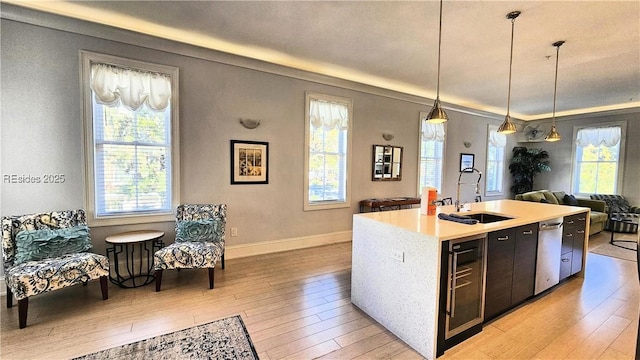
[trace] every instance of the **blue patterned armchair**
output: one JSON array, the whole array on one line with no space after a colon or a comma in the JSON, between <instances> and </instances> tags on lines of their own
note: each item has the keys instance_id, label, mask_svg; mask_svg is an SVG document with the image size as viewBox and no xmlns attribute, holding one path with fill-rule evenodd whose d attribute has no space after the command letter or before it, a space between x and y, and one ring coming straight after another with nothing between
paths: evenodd
<instances>
[{"instance_id":1,"label":"blue patterned armchair","mask_svg":"<svg viewBox=\"0 0 640 360\"><path fill-rule=\"evenodd\" d=\"M214 269L217 261L221 259L222 270L224 267L225 236L226 214L227 204L184 204L177 207L176 220L176 238L174 243L155 252L154 257L154 265L156 285L156 290L160 292L163 270L191 268L191 269L208 268L209 288L214 289Z\"/></svg>"},{"instance_id":2,"label":"blue patterned armchair","mask_svg":"<svg viewBox=\"0 0 640 360\"><path fill-rule=\"evenodd\" d=\"M637 219L640 218L640 207L636 206L631 206L626 198L621 195L610 195L594 194L589 196L592 199L605 201L609 218L604 229L609 231L625 233L636 233L638 229ZM628 222L615 222L610 220L613 216L625 218L636 218L636 223Z\"/></svg>"},{"instance_id":3,"label":"blue patterned armchair","mask_svg":"<svg viewBox=\"0 0 640 360\"><path fill-rule=\"evenodd\" d=\"M109 273L109 262L107 256L87 252L92 246L84 210L80 209L6 217L2 217L2 242L5 277L7 288L7 308L13 307L13 296L18 300L19 328L26 328L29 297L81 283L86 284L89 280L100 279L103 301L108 298L107 278Z\"/></svg>"}]
</instances>

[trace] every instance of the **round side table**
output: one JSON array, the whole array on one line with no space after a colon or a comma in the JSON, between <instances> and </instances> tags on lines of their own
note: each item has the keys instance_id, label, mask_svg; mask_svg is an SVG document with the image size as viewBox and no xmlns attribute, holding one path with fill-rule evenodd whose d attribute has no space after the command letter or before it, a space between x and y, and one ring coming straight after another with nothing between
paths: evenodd
<instances>
[{"instance_id":1,"label":"round side table","mask_svg":"<svg viewBox=\"0 0 640 360\"><path fill-rule=\"evenodd\" d=\"M154 252L162 248L164 244L160 239L164 236L164 232L152 230L143 230L120 233L106 237L105 242L111 245L107 250L107 255L110 259L113 258L113 263L114 274L110 271L109 279L113 283L123 288L134 288L146 285L150 283L154 280L153 271L153 258Z\"/></svg>"}]
</instances>

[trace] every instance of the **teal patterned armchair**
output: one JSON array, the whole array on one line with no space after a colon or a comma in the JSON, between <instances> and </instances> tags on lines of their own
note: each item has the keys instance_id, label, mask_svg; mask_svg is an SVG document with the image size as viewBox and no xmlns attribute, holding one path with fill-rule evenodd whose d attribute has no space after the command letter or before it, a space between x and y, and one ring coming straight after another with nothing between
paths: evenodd
<instances>
[{"instance_id":1,"label":"teal patterned armchair","mask_svg":"<svg viewBox=\"0 0 640 360\"><path fill-rule=\"evenodd\" d=\"M613 216L624 218L633 218L637 219L640 218L640 207L636 206L631 206L626 198L621 195L612 195L594 194L589 196L592 199L605 201L609 218L605 226L605 230L624 233L637 233L639 224L630 222L614 222L610 220Z\"/></svg>"},{"instance_id":2,"label":"teal patterned armchair","mask_svg":"<svg viewBox=\"0 0 640 360\"><path fill-rule=\"evenodd\" d=\"M29 297L79 284L86 284L89 280L100 279L103 301L108 298L107 278L109 273L109 262L107 256L87 252L92 246L84 210L80 209L6 217L2 217L2 242L5 277L7 288L7 308L13 307L13 296L18 300L19 328L26 328Z\"/></svg>"},{"instance_id":3,"label":"teal patterned armchair","mask_svg":"<svg viewBox=\"0 0 640 360\"><path fill-rule=\"evenodd\" d=\"M176 220L176 235L175 242L155 252L154 257L154 264L156 287L156 291L160 291L163 271L173 269L183 269L188 268L193 269L208 268L209 288L214 289L214 269L217 261L221 260L222 269L224 269L225 236L226 216L227 208L226 204L184 204L177 207Z\"/></svg>"}]
</instances>

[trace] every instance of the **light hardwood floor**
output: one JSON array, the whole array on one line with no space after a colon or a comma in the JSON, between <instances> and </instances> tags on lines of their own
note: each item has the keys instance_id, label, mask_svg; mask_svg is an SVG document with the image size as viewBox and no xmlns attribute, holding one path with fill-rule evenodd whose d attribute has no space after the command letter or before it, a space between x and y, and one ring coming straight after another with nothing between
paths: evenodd
<instances>
[{"instance_id":1,"label":"light hardwood floor","mask_svg":"<svg viewBox=\"0 0 640 360\"><path fill-rule=\"evenodd\" d=\"M110 284L110 298L102 302L98 282L35 297L30 300L28 327L20 330L17 325L17 307L6 309L6 298L2 296L0 351L1 359L65 359L204 323L235 314L242 316L261 359L418 359L422 357L350 303L351 243L343 243L327 246L226 261L226 270L215 269L215 289L209 291L206 271L165 271L162 292L156 294L153 285L135 289L121 289ZM585 279L575 278L562 284L553 291L486 325L481 333L448 351L439 359L633 359L639 312L639 287L635 263L590 253L588 260L588 271Z\"/></svg>"}]
</instances>

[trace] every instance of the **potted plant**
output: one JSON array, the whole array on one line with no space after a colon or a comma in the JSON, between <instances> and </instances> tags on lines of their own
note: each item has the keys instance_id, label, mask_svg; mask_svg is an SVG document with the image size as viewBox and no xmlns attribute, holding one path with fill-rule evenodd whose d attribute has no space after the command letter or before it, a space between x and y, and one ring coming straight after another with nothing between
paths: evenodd
<instances>
[{"instance_id":1,"label":"potted plant","mask_svg":"<svg viewBox=\"0 0 640 360\"><path fill-rule=\"evenodd\" d=\"M533 180L536 175L544 171L551 171L548 151L540 149L521 147L513 147L513 156L509 168L513 178L513 184L510 189L514 195L528 192L533 190Z\"/></svg>"}]
</instances>

